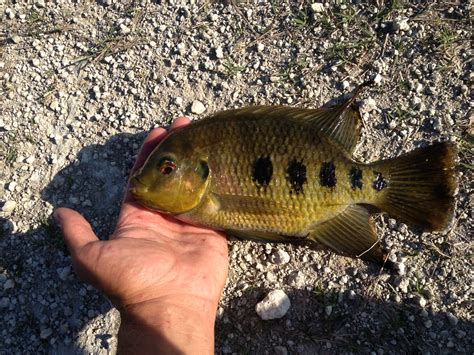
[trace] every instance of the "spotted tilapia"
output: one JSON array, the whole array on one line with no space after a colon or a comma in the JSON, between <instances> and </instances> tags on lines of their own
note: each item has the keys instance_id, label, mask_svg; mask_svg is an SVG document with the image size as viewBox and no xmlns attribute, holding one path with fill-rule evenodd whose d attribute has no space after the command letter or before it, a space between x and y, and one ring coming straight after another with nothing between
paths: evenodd
<instances>
[{"instance_id":1,"label":"spotted tilapia","mask_svg":"<svg viewBox=\"0 0 474 355\"><path fill-rule=\"evenodd\" d=\"M221 230L239 236L278 241L308 240L322 244L341 254L360 257L382 263L384 258L372 220L372 214L382 211L408 224L417 226L429 231L441 230L446 227L453 213L456 182L454 167L456 156L456 145L447 142L437 143L396 158L365 164L355 161L352 157L361 129L361 117L354 96L333 108L305 109L280 106L258 106L220 112L171 132L153 151L142 168L131 179L131 192L140 203L149 208L174 215L180 220Z\"/></svg>"}]
</instances>

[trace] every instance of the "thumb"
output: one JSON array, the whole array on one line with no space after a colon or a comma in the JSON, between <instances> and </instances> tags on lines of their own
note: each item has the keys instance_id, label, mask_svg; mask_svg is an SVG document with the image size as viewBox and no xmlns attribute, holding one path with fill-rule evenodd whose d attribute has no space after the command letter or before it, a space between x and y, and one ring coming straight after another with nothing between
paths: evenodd
<instances>
[{"instance_id":1,"label":"thumb","mask_svg":"<svg viewBox=\"0 0 474 355\"><path fill-rule=\"evenodd\" d=\"M54 213L54 217L59 224L63 234L63 237L67 245L69 250L74 257L85 245L98 240L89 223L80 213L68 208L57 208Z\"/></svg>"}]
</instances>

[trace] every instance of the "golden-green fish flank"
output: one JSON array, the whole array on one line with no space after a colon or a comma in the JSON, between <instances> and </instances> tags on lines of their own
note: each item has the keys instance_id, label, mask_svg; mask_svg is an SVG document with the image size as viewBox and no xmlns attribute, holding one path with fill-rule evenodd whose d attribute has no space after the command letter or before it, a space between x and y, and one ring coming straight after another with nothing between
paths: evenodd
<instances>
[{"instance_id":1,"label":"golden-green fish flank","mask_svg":"<svg viewBox=\"0 0 474 355\"><path fill-rule=\"evenodd\" d=\"M457 147L450 143L438 143L393 159L367 164L356 162L351 157L361 130L361 118L353 96L338 106L313 110L284 107L259 106L221 112L171 132L151 154L142 168L131 181L131 191L137 200L150 208L172 214L185 221L227 231L236 234L274 240L305 239L323 244L344 255L359 256L378 262L383 262L384 255L380 247L371 216L377 210L386 212L407 223L419 226L427 230L439 230L446 227L452 215L456 182L453 170Z\"/></svg>"}]
</instances>

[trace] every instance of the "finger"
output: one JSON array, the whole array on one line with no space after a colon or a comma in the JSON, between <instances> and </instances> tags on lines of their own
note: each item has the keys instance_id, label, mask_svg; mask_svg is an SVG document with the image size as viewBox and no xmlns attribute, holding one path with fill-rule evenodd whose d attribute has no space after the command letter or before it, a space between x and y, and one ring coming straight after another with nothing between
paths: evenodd
<instances>
[{"instance_id":1,"label":"finger","mask_svg":"<svg viewBox=\"0 0 474 355\"><path fill-rule=\"evenodd\" d=\"M98 240L90 225L82 215L72 209L66 208L57 208L54 213L54 217L59 224L63 234L63 237L67 245L69 250L73 256L77 254L81 248L90 243Z\"/></svg>"},{"instance_id":2,"label":"finger","mask_svg":"<svg viewBox=\"0 0 474 355\"><path fill-rule=\"evenodd\" d=\"M146 159L161 140L165 137L167 133L164 128L156 128L151 131L145 139L143 144L137 157L137 159L132 169L131 173L133 174L136 170L142 166Z\"/></svg>"},{"instance_id":3,"label":"finger","mask_svg":"<svg viewBox=\"0 0 474 355\"><path fill-rule=\"evenodd\" d=\"M189 118L185 116L181 116L181 117L176 118L173 122L171 126L171 128L172 130L186 125L190 123L191 122Z\"/></svg>"}]
</instances>

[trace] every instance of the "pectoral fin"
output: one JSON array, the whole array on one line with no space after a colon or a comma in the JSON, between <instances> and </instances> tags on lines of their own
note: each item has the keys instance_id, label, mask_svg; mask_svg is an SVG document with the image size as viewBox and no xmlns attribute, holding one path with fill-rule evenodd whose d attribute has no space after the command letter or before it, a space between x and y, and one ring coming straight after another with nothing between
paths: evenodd
<instances>
[{"instance_id":1,"label":"pectoral fin","mask_svg":"<svg viewBox=\"0 0 474 355\"><path fill-rule=\"evenodd\" d=\"M344 212L329 220L317 225L311 232L308 239L321 243L339 253L345 255L353 257L359 257L380 264L384 264L386 258L380 246L370 214L366 208L360 205L350 205Z\"/></svg>"}]
</instances>

